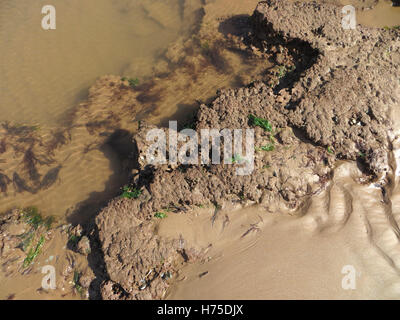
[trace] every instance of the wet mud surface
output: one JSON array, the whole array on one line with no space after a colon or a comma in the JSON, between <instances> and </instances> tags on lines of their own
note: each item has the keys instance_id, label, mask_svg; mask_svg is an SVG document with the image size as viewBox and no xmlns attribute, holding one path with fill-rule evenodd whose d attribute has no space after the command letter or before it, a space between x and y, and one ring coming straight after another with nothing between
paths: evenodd
<instances>
[{"instance_id":1,"label":"wet mud surface","mask_svg":"<svg viewBox=\"0 0 400 320\"><path fill-rule=\"evenodd\" d=\"M357 160L365 172L364 181L384 178L391 169L388 158L391 150L391 110L399 105L398 65L395 61L400 57L398 49L399 35L397 31L362 28L346 33L341 28L340 8L330 5L268 1L260 3L251 19L254 32L250 32L245 40L251 49L266 57L272 52L275 59L283 59L287 73L274 83L256 82L248 87L235 90L223 90L211 104L201 106L197 116L196 129L211 128L249 128L248 117L250 113L270 121L278 135L274 151L256 155L254 172L250 176L235 177L234 166L217 165L181 168L156 167L139 169L139 177L132 182L138 188L145 188L146 192L136 200L115 200L95 218L110 279L123 287L129 299L158 298L165 297L165 268L175 273L172 261L205 259L200 252L191 259L185 252L193 252L190 242L184 244L184 253L179 239L169 240L178 243L169 245L170 253L163 247L167 242L158 241L158 246L149 245L149 251L145 252L142 228L156 228L155 213L176 208L187 211L195 206L214 205L217 211L229 203L258 204L270 211L298 209L312 196L326 187L334 166L334 159ZM256 145L264 145L271 139L270 134L256 127ZM144 135L140 131L149 129L143 124L136 138L140 154L145 152L146 145L140 140ZM159 276L147 282L146 274L151 271ZM110 298L109 286L103 287L103 297ZM147 241L153 242L160 237L152 232ZM129 228L126 221L135 221ZM332 17L328 23L324 16Z\"/></svg>"},{"instance_id":2,"label":"wet mud surface","mask_svg":"<svg viewBox=\"0 0 400 320\"><path fill-rule=\"evenodd\" d=\"M299 3L272 0L259 3L253 15L212 16L213 2L208 2L199 13L199 29L190 37L183 37L167 50L164 60L154 66L156 75L152 80L139 84L129 79L111 75L100 78L90 90L88 99L71 111L67 127L54 131L34 127L3 124L0 157L6 165L0 170L0 188L3 194L12 193L33 194L56 186L71 149L81 149L82 157L94 150L113 153L119 174L131 188L142 191L135 199L115 198L107 204L102 199L116 197L119 192L116 182L108 184L107 198L96 193L72 209L67 219L77 226L54 229L53 233L67 239L68 249L65 254L84 260L78 289L73 285L71 290L85 292L90 299L163 299L182 268L189 263L203 263L208 260L209 242L201 245L181 234L167 237L160 230L160 217L185 214L192 217L199 208L211 212L211 222L229 225L222 210L257 205L267 213L282 212L299 215L309 204L310 198L326 190L334 173L337 159L355 161L361 170L358 183L375 182L383 191L393 177L393 160L391 155L395 134L392 112L400 105L399 30L358 26L356 30L344 31L341 27L341 8L331 4ZM178 128L190 127L194 129L255 129L255 159L253 173L241 177L234 174L241 164L192 166L148 166L142 159L149 145L145 138L147 132L158 124L168 133L166 118L180 120ZM20 225L21 211L14 211L2 218L1 226L4 230L1 260L4 267L16 260L20 266L26 253L16 240L30 228L22 223L23 232L15 234L6 232L13 225ZM271 125L270 132L254 125L248 115L268 120ZM74 282L75 259L70 258L64 281ZM258 226L243 231L244 236L257 232ZM38 234L32 244L34 249L42 237ZM7 165L10 158L14 158L13 166ZM262 148L272 143L274 148Z\"/></svg>"}]
</instances>

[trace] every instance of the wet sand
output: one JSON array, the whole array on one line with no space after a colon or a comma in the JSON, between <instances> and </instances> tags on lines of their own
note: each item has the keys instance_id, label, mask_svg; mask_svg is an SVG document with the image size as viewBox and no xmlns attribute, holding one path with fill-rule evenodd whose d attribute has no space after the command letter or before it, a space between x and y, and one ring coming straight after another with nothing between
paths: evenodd
<instances>
[{"instance_id":1,"label":"wet sand","mask_svg":"<svg viewBox=\"0 0 400 320\"><path fill-rule=\"evenodd\" d=\"M195 264L184 267L166 299L400 299L399 256L400 250L399 237L399 194L393 196L391 209L382 202L381 190L371 185L360 185L357 179L361 174L353 163L343 163L336 169L334 178L327 190L321 194L312 198L304 209L292 216L286 212L267 213L260 208L241 210L225 210L220 216L228 215L230 222L229 226L222 228L223 220L211 227L210 214L204 213L199 234L194 237L196 242L202 244L211 244L212 248L207 254L210 260L202 264ZM341 285L348 273L349 265L354 270L355 288L347 289ZM170 236L176 220L184 220L184 217L174 217L160 228L160 232ZM190 230L190 223L180 223L180 230Z\"/></svg>"},{"instance_id":2,"label":"wet sand","mask_svg":"<svg viewBox=\"0 0 400 320\"><path fill-rule=\"evenodd\" d=\"M23 264L26 254L22 249L11 249L7 254L7 243L2 249L2 258L7 257L3 260L0 270L0 299L5 300L78 300L88 299L88 291L83 288L84 279L90 272L86 256L67 249L67 244L70 238L66 228L58 227L47 232L39 231L45 238L44 244L40 253L31 265L26 266ZM50 266L54 268L55 289L43 288L42 284L45 277L50 275L50 270L45 268ZM23 230L20 225L14 225L1 236L9 237L15 234L21 234L20 238L22 242ZM75 279L75 273L80 277ZM35 240L32 245L36 245ZM50 285L49 280L46 284Z\"/></svg>"}]
</instances>

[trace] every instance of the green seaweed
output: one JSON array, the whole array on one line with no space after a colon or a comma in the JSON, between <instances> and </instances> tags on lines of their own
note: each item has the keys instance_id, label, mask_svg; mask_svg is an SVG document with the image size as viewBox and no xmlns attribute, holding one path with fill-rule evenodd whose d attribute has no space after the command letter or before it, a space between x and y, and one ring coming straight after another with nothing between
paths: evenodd
<instances>
[{"instance_id":1,"label":"green seaweed","mask_svg":"<svg viewBox=\"0 0 400 320\"><path fill-rule=\"evenodd\" d=\"M136 188L133 188L127 185L122 188L123 192L121 195L122 198L133 199L137 199L142 193L142 191Z\"/></svg>"},{"instance_id":2,"label":"green seaweed","mask_svg":"<svg viewBox=\"0 0 400 320\"><path fill-rule=\"evenodd\" d=\"M133 88L139 85L140 82L138 78L131 78L123 77L122 76L121 81L128 81L129 85Z\"/></svg>"},{"instance_id":3,"label":"green seaweed","mask_svg":"<svg viewBox=\"0 0 400 320\"><path fill-rule=\"evenodd\" d=\"M19 236L22 240L18 247L20 247L24 252L29 248L31 244L35 234L34 230L31 230Z\"/></svg>"},{"instance_id":4,"label":"green seaweed","mask_svg":"<svg viewBox=\"0 0 400 320\"><path fill-rule=\"evenodd\" d=\"M221 210L222 208L222 206L216 202L213 203L215 210Z\"/></svg>"},{"instance_id":5,"label":"green seaweed","mask_svg":"<svg viewBox=\"0 0 400 320\"><path fill-rule=\"evenodd\" d=\"M266 152L274 151L275 147L276 146L272 143L267 144L269 145L258 147L260 148L256 148L256 151L268 151Z\"/></svg>"},{"instance_id":6,"label":"green seaweed","mask_svg":"<svg viewBox=\"0 0 400 320\"><path fill-rule=\"evenodd\" d=\"M251 125L256 126L258 126L264 129L265 131L272 132L272 126L270 122L268 120L257 117L251 114L248 117Z\"/></svg>"},{"instance_id":7,"label":"green seaweed","mask_svg":"<svg viewBox=\"0 0 400 320\"><path fill-rule=\"evenodd\" d=\"M231 162L232 164L236 163L240 163L244 160L241 155L237 154L236 154L232 157Z\"/></svg>"},{"instance_id":8,"label":"green seaweed","mask_svg":"<svg viewBox=\"0 0 400 320\"><path fill-rule=\"evenodd\" d=\"M386 26L383 27L386 31L391 30L400 30L400 25L395 25L397 26L390 26L392 27Z\"/></svg>"},{"instance_id":9,"label":"green seaweed","mask_svg":"<svg viewBox=\"0 0 400 320\"><path fill-rule=\"evenodd\" d=\"M30 225L35 229L36 229L42 224L43 220L38 210L38 208L34 207L28 207L24 209L22 209L21 214L25 222Z\"/></svg>"},{"instance_id":10,"label":"green seaweed","mask_svg":"<svg viewBox=\"0 0 400 320\"><path fill-rule=\"evenodd\" d=\"M36 207L28 207L21 210L21 215L23 219L26 223L30 225L36 230L41 226L43 226L48 229L50 229L54 221L54 217L48 216L50 217L43 218L39 212L38 208Z\"/></svg>"},{"instance_id":11,"label":"green seaweed","mask_svg":"<svg viewBox=\"0 0 400 320\"><path fill-rule=\"evenodd\" d=\"M278 78L280 79L284 77L286 75L287 71L286 66L282 65L283 66L279 66L278 69Z\"/></svg>"},{"instance_id":12,"label":"green seaweed","mask_svg":"<svg viewBox=\"0 0 400 320\"><path fill-rule=\"evenodd\" d=\"M73 245L76 245L79 241L80 239L81 238L75 235L72 235L70 236L68 241Z\"/></svg>"},{"instance_id":13,"label":"green seaweed","mask_svg":"<svg viewBox=\"0 0 400 320\"><path fill-rule=\"evenodd\" d=\"M208 42L209 41L205 41L201 43L201 46L202 50L206 51L206 52L210 51L210 46Z\"/></svg>"},{"instance_id":14,"label":"green seaweed","mask_svg":"<svg viewBox=\"0 0 400 320\"><path fill-rule=\"evenodd\" d=\"M138 78L130 78L129 80L128 78L129 85L132 87L137 87L135 86L139 85L140 82Z\"/></svg>"},{"instance_id":15,"label":"green seaweed","mask_svg":"<svg viewBox=\"0 0 400 320\"><path fill-rule=\"evenodd\" d=\"M73 282L73 286L80 295L83 296L83 289L80 283L80 273L78 271L74 270Z\"/></svg>"},{"instance_id":16,"label":"green seaweed","mask_svg":"<svg viewBox=\"0 0 400 320\"><path fill-rule=\"evenodd\" d=\"M51 216L47 217L43 220L43 221L42 225L48 230L50 229L55 220L55 218Z\"/></svg>"},{"instance_id":17,"label":"green seaweed","mask_svg":"<svg viewBox=\"0 0 400 320\"><path fill-rule=\"evenodd\" d=\"M167 214L163 212L156 212L154 216L155 218L162 219L167 218Z\"/></svg>"},{"instance_id":18,"label":"green seaweed","mask_svg":"<svg viewBox=\"0 0 400 320\"><path fill-rule=\"evenodd\" d=\"M278 78L280 79L284 78L287 74L288 73L293 71L297 68L294 66L290 66L288 67L284 65L282 65L278 67Z\"/></svg>"},{"instance_id":19,"label":"green seaweed","mask_svg":"<svg viewBox=\"0 0 400 320\"><path fill-rule=\"evenodd\" d=\"M35 248L31 247L25 259L24 258L23 267L25 268L29 266L39 254L44 244L45 240L44 236L42 235L39 240Z\"/></svg>"}]
</instances>

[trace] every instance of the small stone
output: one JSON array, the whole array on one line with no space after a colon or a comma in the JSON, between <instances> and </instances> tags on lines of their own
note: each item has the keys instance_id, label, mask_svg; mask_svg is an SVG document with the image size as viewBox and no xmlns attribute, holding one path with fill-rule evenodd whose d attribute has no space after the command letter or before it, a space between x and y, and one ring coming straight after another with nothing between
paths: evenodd
<instances>
[{"instance_id":1,"label":"small stone","mask_svg":"<svg viewBox=\"0 0 400 320\"><path fill-rule=\"evenodd\" d=\"M85 236L83 236L80 240L77 245L77 248L78 252L84 255L86 255L90 254L91 250L90 244L90 240Z\"/></svg>"}]
</instances>

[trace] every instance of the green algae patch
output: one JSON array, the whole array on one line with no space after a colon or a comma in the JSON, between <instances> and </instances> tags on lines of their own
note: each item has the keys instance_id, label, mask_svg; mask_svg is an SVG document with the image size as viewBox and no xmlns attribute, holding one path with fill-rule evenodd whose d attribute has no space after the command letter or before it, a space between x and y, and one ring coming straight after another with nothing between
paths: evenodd
<instances>
[{"instance_id":1,"label":"green algae patch","mask_svg":"<svg viewBox=\"0 0 400 320\"><path fill-rule=\"evenodd\" d=\"M248 117L251 125L256 126L258 126L264 129L265 131L272 132L272 126L270 122L268 120L257 117L251 114Z\"/></svg>"},{"instance_id":2,"label":"green algae patch","mask_svg":"<svg viewBox=\"0 0 400 320\"><path fill-rule=\"evenodd\" d=\"M124 192L121 194L121 198L133 199L137 199L142 193L142 191L136 188L133 188L129 186L124 186L122 190Z\"/></svg>"},{"instance_id":3,"label":"green algae patch","mask_svg":"<svg viewBox=\"0 0 400 320\"><path fill-rule=\"evenodd\" d=\"M29 266L35 259L40 253L45 241L45 239L43 235L42 235L39 240L35 248L31 247L31 248L28 253L26 258L24 259L23 266L25 268Z\"/></svg>"},{"instance_id":4,"label":"green algae patch","mask_svg":"<svg viewBox=\"0 0 400 320\"><path fill-rule=\"evenodd\" d=\"M43 226L47 229L50 229L54 221L54 217L49 217L43 218L39 212L38 208L34 207L28 207L21 210L21 216L23 220L23 221L31 226L36 230L41 226Z\"/></svg>"},{"instance_id":5,"label":"green algae patch","mask_svg":"<svg viewBox=\"0 0 400 320\"><path fill-rule=\"evenodd\" d=\"M163 212L159 212L155 213L154 217L160 219L162 219L167 218L167 214Z\"/></svg>"}]
</instances>

